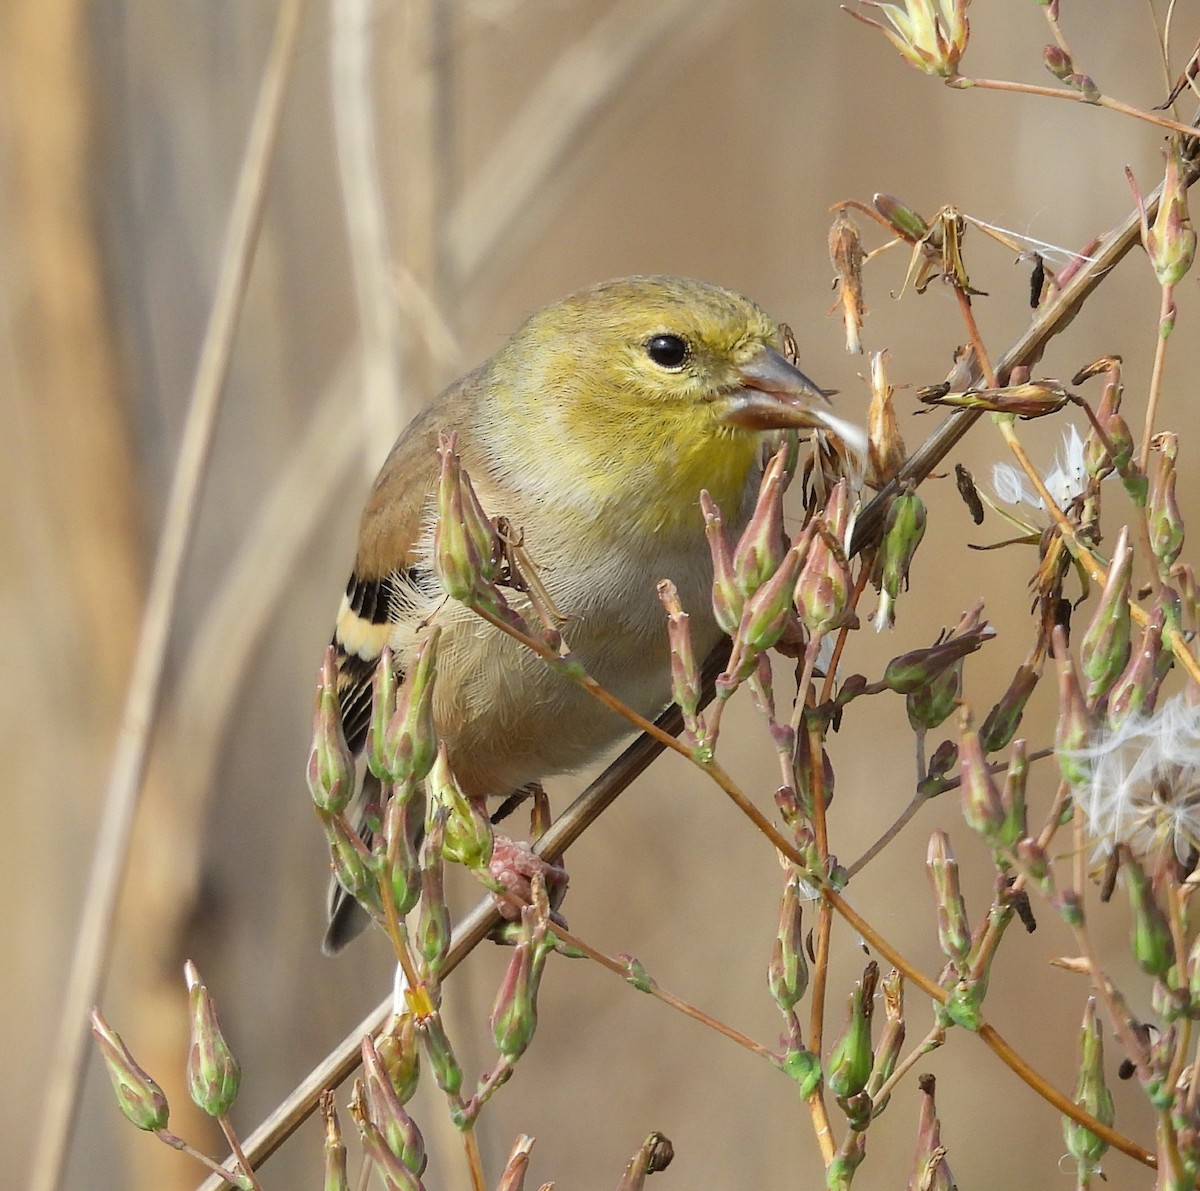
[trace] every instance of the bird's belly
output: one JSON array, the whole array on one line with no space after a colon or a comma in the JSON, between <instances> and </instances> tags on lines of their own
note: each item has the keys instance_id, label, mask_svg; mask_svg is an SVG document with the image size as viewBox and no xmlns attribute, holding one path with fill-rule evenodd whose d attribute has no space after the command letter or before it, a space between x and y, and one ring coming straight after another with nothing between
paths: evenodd
<instances>
[{"instance_id":1,"label":"bird's belly","mask_svg":"<svg viewBox=\"0 0 1200 1191\"><path fill-rule=\"evenodd\" d=\"M443 628L434 698L435 722L448 751L452 769L468 795L504 795L542 777L580 767L633 730L627 720L603 705L578 683L554 671L545 661L460 605L446 603L435 618ZM568 617L562 633L572 653L602 686L641 715L651 717L670 701L670 661L665 616L655 590L657 577L671 577L677 584L691 623L697 657L701 660L719 637L711 615L707 558L664 553L647 565L647 560L634 557L626 567L609 558L601 574L575 573L562 583L551 572L544 575L559 610Z\"/></svg>"}]
</instances>

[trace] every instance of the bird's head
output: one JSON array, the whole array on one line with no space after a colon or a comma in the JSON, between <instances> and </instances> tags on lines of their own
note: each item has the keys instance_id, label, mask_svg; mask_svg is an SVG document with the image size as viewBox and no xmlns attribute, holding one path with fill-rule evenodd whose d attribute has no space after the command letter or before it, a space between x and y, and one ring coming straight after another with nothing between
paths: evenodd
<instances>
[{"instance_id":1,"label":"bird's head","mask_svg":"<svg viewBox=\"0 0 1200 1191\"><path fill-rule=\"evenodd\" d=\"M526 423L535 417L566 447L585 441L596 472L607 472L615 484L635 471L652 484L651 471L671 471L671 486L695 495L700 489L739 491L757 455L761 431L824 426L860 445L862 434L831 415L827 396L783 355L779 327L759 306L731 290L694 280L667 276L636 276L602 283L572 295L534 314L495 360L497 388L515 421Z\"/></svg>"}]
</instances>

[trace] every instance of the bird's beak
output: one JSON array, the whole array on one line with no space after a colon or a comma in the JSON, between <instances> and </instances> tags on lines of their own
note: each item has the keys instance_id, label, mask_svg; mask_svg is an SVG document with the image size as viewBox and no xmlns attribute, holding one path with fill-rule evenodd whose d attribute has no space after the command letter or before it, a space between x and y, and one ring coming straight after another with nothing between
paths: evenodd
<instances>
[{"instance_id":1,"label":"bird's beak","mask_svg":"<svg viewBox=\"0 0 1200 1191\"><path fill-rule=\"evenodd\" d=\"M779 352L769 347L763 347L753 358L737 369L742 384L724 399L721 420L727 424L745 429L764 430L811 427L823 424L818 414L829 404L826 394Z\"/></svg>"},{"instance_id":2,"label":"bird's beak","mask_svg":"<svg viewBox=\"0 0 1200 1191\"><path fill-rule=\"evenodd\" d=\"M866 450L866 436L860 428L829 413L829 392L819 387L775 349L763 346L756 355L737 369L741 385L722 399L721 422L731 426L758 431L799 428L819 428L833 432L852 449L861 453Z\"/></svg>"}]
</instances>

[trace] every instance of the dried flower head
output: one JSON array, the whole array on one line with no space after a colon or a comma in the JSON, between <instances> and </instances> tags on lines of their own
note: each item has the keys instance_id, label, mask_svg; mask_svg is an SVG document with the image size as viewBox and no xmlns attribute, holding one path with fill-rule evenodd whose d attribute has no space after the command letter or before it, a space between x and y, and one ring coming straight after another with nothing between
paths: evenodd
<instances>
[{"instance_id":1,"label":"dried flower head","mask_svg":"<svg viewBox=\"0 0 1200 1191\"><path fill-rule=\"evenodd\" d=\"M1074 425L1067 427L1062 447L1056 455L1051 470L1043 476L1043 482L1058 508L1064 509L1084 490L1088 477L1084 454L1084 442ZM998 500L1009 505L1025 504L1040 511L1045 509L1044 501L1034 490L1023 473L1013 465L997 463L993 466L992 486Z\"/></svg>"},{"instance_id":2,"label":"dried flower head","mask_svg":"<svg viewBox=\"0 0 1200 1191\"><path fill-rule=\"evenodd\" d=\"M1157 870L1159 861L1175 861L1188 873L1194 868L1200 847L1200 706L1190 705L1183 696L1173 697L1150 716L1133 715L1108 733L1096 733L1089 745L1071 752L1088 776L1087 785L1075 791L1093 837L1103 851L1108 852L1125 843L1137 858L1152 860L1148 867Z\"/></svg>"}]
</instances>

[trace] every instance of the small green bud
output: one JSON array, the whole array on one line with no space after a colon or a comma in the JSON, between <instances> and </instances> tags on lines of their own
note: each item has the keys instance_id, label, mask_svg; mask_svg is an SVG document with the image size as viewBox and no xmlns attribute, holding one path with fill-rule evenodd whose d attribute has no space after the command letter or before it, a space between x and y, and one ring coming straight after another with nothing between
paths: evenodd
<instances>
[{"instance_id":1,"label":"small green bud","mask_svg":"<svg viewBox=\"0 0 1200 1191\"><path fill-rule=\"evenodd\" d=\"M136 1062L120 1037L108 1024L98 1009L93 1007L91 1014L92 1033L113 1085L121 1111L139 1130L156 1131L166 1128L169 1117L169 1107L167 1099L159 1086Z\"/></svg>"},{"instance_id":2,"label":"small green bud","mask_svg":"<svg viewBox=\"0 0 1200 1191\"><path fill-rule=\"evenodd\" d=\"M431 814L436 814L438 805L446 809L446 818L443 854L446 859L476 871L487 869L494 845L494 834L488 817L476 802L466 797L450 769L444 744L441 744L428 779L429 790L432 801Z\"/></svg>"},{"instance_id":3,"label":"small green bud","mask_svg":"<svg viewBox=\"0 0 1200 1191\"><path fill-rule=\"evenodd\" d=\"M873 1059L871 1032L871 1019L873 1011L873 994L877 976L877 965L872 961L865 970L863 978L856 983L849 1000L847 1022L843 1032L832 1047L827 1066L827 1082L830 1089L840 1100L855 1096L864 1089L872 1069Z\"/></svg>"},{"instance_id":4,"label":"small green bud","mask_svg":"<svg viewBox=\"0 0 1200 1191\"><path fill-rule=\"evenodd\" d=\"M1184 537L1183 519L1176 498L1176 473L1177 439L1174 434L1164 432L1155 436L1151 443L1155 447L1154 467L1150 482L1147 518L1152 550L1164 573L1175 563L1182 548Z\"/></svg>"},{"instance_id":5,"label":"small green bud","mask_svg":"<svg viewBox=\"0 0 1200 1191\"><path fill-rule=\"evenodd\" d=\"M371 1038L368 1034L362 1041L362 1063L366 1108L370 1120L379 1130L382 1141L392 1155L400 1160L406 1168L419 1177L426 1167L426 1155L423 1139L419 1129L404 1108L393 1084L389 1073Z\"/></svg>"},{"instance_id":6,"label":"small green bud","mask_svg":"<svg viewBox=\"0 0 1200 1191\"><path fill-rule=\"evenodd\" d=\"M355 791L354 764L343 732L337 690L336 648L329 646L326 650L318 683L313 722L313 738L307 770L308 786L315 804L321 810L339 814L349 803Z\"/></svg>"},{"instance_id":7,"label":"small green bud","mask_svg":"<svg viewBox=\"0 0 1200 1191\"><path fill-rule=\"evenodd\" d=\"M741 620L734 636L734 643L743 645L744 661L736 676L743 679L752 673L758 655L775 644L791 621L793 597L806 553L811 553L810 539L807 533L788 551L778 569L744 602Z\"/></svg>"},{"instance_id":8,"label":"small green bud","mask_svg":"<svg viewBox=\"0 0 1200 1191\"><path fill-rule=\"evenodd\" d=\"M793 876L788 877L781 902L779 929L776 937L768 970L768 983L771 995L782 1012L787 1015L804 996L809 980L809 971L804 952L803 925L799 881Z\"/></svg>"},{"instance_id":9,"label":"small green bud","mask_svg":"<svg viewBox=\"0 0 1200 1191\"><path fill-rule=\"evenodd\" d=\"M1148 714L1153 710L1161 684L1171 664L1171 657L1162 650L1162 637L1165 620L1162 608L1157 606L1152 609L1139 641L1125 670L1110 690L1107 701L1107 722L1114 730L1131 715Z\"/></svg>"},{"instance_id":10,"label":"small green bud","mask_svg":"<svg viewBox=\"0 0 1200 1191\"><path fill-rule=\"evenodd\" d=\"M1103 1124L1111 1126L1115 1118L1113 1100L1104 1077L1102 1027L1097 1015L1094 997L1087 1000L1080 1039L1081 1062L1073 1102ZM1064 1116L1063 1121L1064 1141L1077 1166L1078 1178L1082 1185L1099 1172L1099 1162L1108 1148L1108 1143L1083 1126Z\"/></svg>"},{"instance_id":11,"label":"small green bud","mask_svg":"<svg viewBox=\"0 0 1200 1191\"><path fill-rule=\"evenodd\" d=\"M393 1089L401 1104L407 1103L415 1092L419 1082L420 1070L420 1052L417 1043L417 1026L414 1014L406 1013L393 1018L387 1032L380 1035L375 1044L376 1052L386 1071Z\"/></svg>"},{"instance_id":12,"label":"small green bud","mask_svg":"<svg viewBox=\"0 0 1200 1191\"><path fill-rule=\"evenodd\" d=\"M435 1012L423 1018L418 1024L421 1039L436 1083L446 1095L455 1096L462 1090L463 1072L454 1054L439 1014Z\"/></svg>"},{"instance_id":13,"label":"small green bud","mask_svg":"<svg viewBox=\"0 0 1200 1191\"><path fill-rule=\"evenodd\" d=\"M1089 706L1107 692L1124 668L1129 658L1131 645L1131 620L1130 603L1133 550L1128 544L1128 528L1123 527L1116 544L1103 591L1092 619L1081 641L1081 671L1085 680L1084 694Z\"/></svg>"},{"instance_id":14,"label":"small green bud","mask_svg":"<svg viewBox=\"0 0 1200 1191\"><path fill-rule=\"evenodd\" d=\"M1059 693L1055 748L1063 778L1072 788L1084 787L1090 782L1090 773L1078 754L1088 743L1092 728L1091 719L1078 682L1063 628L1059 626L1053 630L1052 646L1058 669Z\"/></svg>"},{"instance_id":15,"label":"small green bud","mask_svg":"<svg viewBox=\"0 0 1200 1191\"><path fill-rule=\"evenodd\" d=\"M385 759L384 746L387 729L395 710L397 679L394 657L390 647L385 647L381 654L373 675L371 713L364 751L369 771L382 782L391 780Z\"/></svg>"},{"instance_id":16,"label":"small green bud","mask_svg":"<svg viewBox=\"0 0 1200 1191\"><path fill-rule=\"evenodd\" d=\"M1142 970L1149 975L1164 978L1175 962L1175 950L1168 921L1155 896L1149 879L1138 862L1128 850L1122 847L1123 869L1133 917L1132 947L1134 956Z\"/></svg>"},{"instance_id":17,"label":"small green bud","mask_svg":"<svg viewBox=\"0 0 1200 1191\"><path fill-rule=\"evenodd\" d=\"M215 1005L194 964L189 960L185 965L185 976L189 992L191 1023L191 1035L187 1065L189 1093L196 1106L213 1118L227 1113L239 1092L241 1072L240 1067L225 1041L218 1018Z\"/></svg>"},{"instance_id":18,"label":"small green bud","mask_svg":"<svg viewBox=\"0 0 1200 1191\"><path fill-rule=\"evenodd\" d=\"M880 556L880 605L873 624L877 631L894 624L894 606L901 590L907 587L909 570L916 551L925 533L927 518L925 506L913 487L909 485L902 490L889 507Z\"/></svg>"},{"instance_id":19,"label":"small green bud","mask_svg":"<svg viewBox=\"0 0 1200 1191\"><path fill-rule=\"evenodd\" d=\"M318 812L329 844L333 872L339 884L344 891L370 911L379 910L376 877L373 868L374 860L361 841L350 829L343 815L332 815L325 812Z\"/></svg>"},{"instance_id":20,"label":"small green bud","mask_svg":"<svg viewBox=\"0 0 1200 1191\"><path fill-rule=\"evenodd\" d=\"M376 861L389 875L389 885L397 916L402 919L412 909L421 893L421 871L417 842L424 827L422 806L417 798L402 802L394 796L388 802L385 810L383 835L377 846L382 846L382 853Z\"/></svg>"},{"instance_id":21,"label":"small green bud","mask_svg":"<svg viewBox=\"0 0 1200 1191\"><path fill-rule=\"evenodd\" d=\"M1001 794L1001 803L1004 814L1004 821L996 842L1003 848L1013 849L1027 834L1026 789L1029 766L1025 741L1018 739L1013 745L1010 760Z\"/></svg>"},{"instance_id":22,"label":"small green bud","mask_svg":"<svg viewBox=\"0 0 1200 1191\"><path fill-rule=\"evenodd\" d=\"M384 763L391 780L398 788L410 789L428 775L437 754L437 742L433 714L433 697L438 645L442 629L436 625L424 639L397 698L396 709L387 727L384 748Z\"/></svg>"},{"instance_id":23,"label":"small green bud","mask_svg":"<svg viewBox=\"0 0 1200 1191\"><path fill-rule=\"evenodd\" d=\"M450 947L452 927L444 890L443 848L446 814L445 808L439 807L434 815L422 848L420 872L420 899L414 942L423 960L422 977L436 981L439 977Z\"/></svg>"},{"instance_id":24,"label":"small green bud","mask_svg":"<svg viewBox=\"0 0 1200 1191\"><path fill-rule=\"evenodd\" d=\"M930 227L922 217L913 209L907 206L894 196L878 192L873 198L873 205L878 213L886 220L899 235L910 243L915 243L926 239L930 233Z\"/></svg>"},{"instance_id":25,"label":"small green bud","mask_svg":"<svg viewBox=\"0 0 1200 1191\"><path fill-rule=\"evenodd\" d=\"M781 1069L797 1084L802 1098L807 1099L820 1087L823 1079L823 1072L819 1056L802 1048L792 1047L785 1054L780 1063Z\"/></svg>"}]
</instances>

